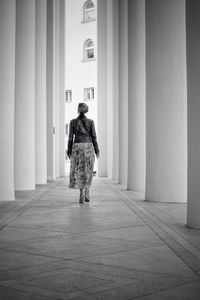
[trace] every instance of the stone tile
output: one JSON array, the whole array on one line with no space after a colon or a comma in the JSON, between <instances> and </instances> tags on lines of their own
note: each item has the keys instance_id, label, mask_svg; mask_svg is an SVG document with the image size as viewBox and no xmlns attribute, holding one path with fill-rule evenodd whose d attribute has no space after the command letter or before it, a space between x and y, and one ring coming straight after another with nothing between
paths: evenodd
<instances>
[{"instance_id":1,"label":"stone tile","mask_svg":"<svg viewBox=\"0 0 200 300\"><path fill-rule=\"evenodd\" d=\"M15 251L47 256L56 258L75 259L73 258L83 257L94 256L102 254L106 255L110 253L114 253L134 249L139 249L157 245L162 245L162 241L155 239L150 239L139 241L132 241L120 240L120 238L116 239L111 239L100 236L93 234L77 234L73 235L69 234L61 235L62 234L46 237L36 238L31 240L27 240L7 242L2 241L0 248Z\"/></svg>"},{"instance_id":2,"label":"stone tile","mask_svg":"<svg viewBox=\"0 0 200 300\"><path fill-rule=\"evenodd\" d=\"M140 225L142 226L129 227L109 230L103 231L99 231L94 233L90 233L90 235L99 236L107 238L117 239L121 240L134 241L149 241L151 240L160 241L159 237L148 227L144 225Z\"/></svg>"},{"instance_id":3,"label":"stone tile","mask_svg":"<svg viewBox=\"0 0 200 300\"><path fill-rule=\"evenodd\" d=\"M200 242L200 236L199 232L185 227L185 205L179 204L153 203L145 202L143 193L126 191L124 186L114 184L111 180L95 178L91 190L91 203L83 205L78 204L79 190L67 189L68 179L58 180L47 185L37 186L37 190L19 192L17 196L18 200L12 203L1 203L0 221L5 227L0 232L0 299L22 300L27 299L75 299L79 300L110 299L128 299L153 297L148 299L173 299L177 293L181 295L181 286L186 290L181 299L193 300L189 296L196 298L199 293L198 274L191 271L191 266L198 265L198 254Z\"/></svg>"},{"instance_id":4,"label":"stone tile","mask_svg":"<svg viewBox=\"0 0 200 300\"><path fill-rule=\"evenodd\" d=\"M12 282L7 281L5 282L1 282L1 286L2 286L18 290L24 292L31 293L29 294L34 294L47 297L50 298L60 299L64 299L64 294L60 292L56 292L52 290L51 291L47 289L43 289L39 287L34 287L27 285L22 284L24 283ZM76 293L76 296L79 296L80 294L81 293Z\"/></svg>"},{"instance_id":5,"label":"stone tile","mask_svg":"<svg viewBox=\"0 0 200 300\"><path fill-rule=\"evenodd\" d=\"M190 283L172 288L165 291L163 291L149 295L139 298L141 300L199 300L200 298L200 282L192 282L194 283Z\"/></svg>"},{"instance_id":6,"label":"stone tile","mask_svg":"<svg viewBox=\"0 0 200 300\"><path fill-rule=\"evenodd\" d=\"M73 272L65 272L66 274L61 273L57 271L55 275L48 275L41 277L37 279L30 279L28 282L27 279L24 283L29 285L59 292L64 293L71 293L76 291L79 290L87 289L91 287L103 286L108 284L111 283L111 280L106 280L102 278L97 278L94 274L90 274L90 276L85 274L76 274Z\"/></svg>"},{"instance_id":7,"label":"stone tile","mask_svg":"<svg viewBox=\"0 0 200 300\"><path fill-rule=\"evenodd\" d=\"M94 293L93 295L99 300L105 300L114 299L118 300L123 299L146 299L150 300L159 299L183 299L181 298L154 298L154 295L159 295L163 293L165 296L165 292L158 292L160 291L180 288L184 283L185 282L181 280L181 277L180 280L174 280L174 278L166 278L161 276L161 277L157 276L157 278L151 278L150 280L138 281L135 280L131 285L123 286L122 287L109 290L102 292ZM151 294L150 298L146 297L143 296L148 294ZM187 299L194 299L192 298L184 298Z\"/></svg>"},{"instance_id":8,"label":"stone tile","mask_svg":"<svg viewBox=\"0 0 200 300\"><path fill-rule=\"evenodd\" d=\"M137 269L139 270L157 272L162 273L166 273L174 275L182 275L194 277L195 275L187 265L172 251L166 246L156 246L150 247L125 252L121 252L117 253L99 256L84 258L80 259L83 261L87 261L96 263L100 263L108 265L118 266Z\"/></svg>"},{"instance_id":9,"label":"stone tile","mask_svg":"<svg viewBox=\"0 0 200 300\"><path fill-rule=\"evenodd\" d=\"M40 300L57 299L53 297L47 297L39 295L26 292L21 291L16 289L0 286L0 299L3 300Z\"/></svg>"},{"instance_id":10,"label":"stone tile","mask_svg":"<svg viewBox=\"0 0 200 300\"><path fill-rule=\"evenodd\" d=\"M20 253L12 251L8 251L0 250L0 269L3 270L13 269L17 268L39 264L56 261L57 259L45 257L46 256L33 255L24 253Z\"/></svg>"},{"instance_id":11,"label":"stone tile","mask_svg":"<svg viewBox=\"0 0 200 300\"><path fill-rule=\"evenodd\" d=\"M2 244L2 242L11 241L11 242L18 241L16 242L27 240L33 240L35 239L49 236L50 237L54 237L55 235L55 234L51 232L39 230L35 230L23 228L20 228L8 226L6 227L0 231L0 242L1 240L0 248ZM58 233L56 235L60 235L63 233Z\"/></svg>"}]
</instances>

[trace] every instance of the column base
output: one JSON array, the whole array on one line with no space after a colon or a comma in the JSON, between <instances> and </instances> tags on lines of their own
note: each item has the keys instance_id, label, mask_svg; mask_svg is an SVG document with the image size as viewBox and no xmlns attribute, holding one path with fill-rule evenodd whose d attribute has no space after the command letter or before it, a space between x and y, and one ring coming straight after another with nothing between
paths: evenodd
<instances>
[{"instance_id":1,"label":"column base","mask_svg":"<svg viewBox=\"0 0 200 300\"><path fill-rule=\"evenodd\" d=\"M200 225L194 225L186 224L185 226L190 229L195 229L200 230Z\"/></svg>"}]
</instances>

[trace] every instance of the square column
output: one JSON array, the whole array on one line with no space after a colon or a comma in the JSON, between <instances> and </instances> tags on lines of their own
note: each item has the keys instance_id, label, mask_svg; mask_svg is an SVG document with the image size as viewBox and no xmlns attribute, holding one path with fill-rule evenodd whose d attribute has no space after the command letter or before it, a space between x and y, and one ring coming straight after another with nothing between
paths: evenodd
<instances>
[{"instance_id":1,"label":"square column","mask_svg":"<svg viewBox=\"0 0 200 300\"><path fill-rule=\"evenodd\" d=\"M46 134L46 73L46 41L47 29L46 25L47 17L47 0L36 0L36 61L35 84L35 139L35 149L36 159L35 163L36 169L36 184L43 184L47 182L47 157Z\"/></svg>"},{"instance_id":2,"label":"square column","mask_svg":"<svg viewBox=\"0 0 200 300\"><path fill-rule=\"evenodd\" d=\"M14 95L15 87L14 83L15 77L15 23L16 19L15 16L16 2L13 0L0 0L0 43L1 47L0 58L0 124L0 135L1 139L0 154L0 201L15 200L14 191Z\"/></svg>"},{"instance_id":3,"label":"square column","mask_svg":"<svg viewBox=\"0 0 200 300\"><path fill-rule=\"evenodd\" d=\"M146 96L145 92L146 88L145 73L145 0L129 0L128 3L128 181L127 188L131 190L145 190L145 106Z\"/></svg>"},{"instance_id":4,"label":"square column","mask_svg":"<svg viewBox=\"0 0 200 300\"><path fill-rule=\"evenodd\" d=\"M197 0L191 1L186 1L186 32L187 54L187 92L188 100L187 104L188 110L188 198L187 221L188 226L200 229L200 98L200 85L199 81L200 75L200 2Z\"/></svg>"},{"instance_id":5,"label":"square column","mask_svg":"<svg viewBox=\"0 0 200 300\"><path fill-rule=\"evenodd\" d=\"M97 113L98 131L98 140L100 148L100 157L98 163L98 176L107 176L108 172L107 168L108 162L107 147L108 143L107 142L108 131L107 123L108 125L107 106L107 0L101 0L97 2L97 10L98 14L97 19L98 23L97 30L98 43L97 44L97 71L98 69L97 78L97 89L98 87L97 96L97 104L98 110L97 108L98 115Z\"/></svg>"},{"instance_id":6,"label":"square column","mask_svg":"<svg viewBox=\"0 0 200 300\"><path fill-rule=\"evenodd\" d=\"M108 134L108 151L107 149L108 157L108 177L114 180L118 180L119 152L119 116L118 118L119 110L119 99L118 76L119 67L118 46L118 0L111 0L107 2L107 112L108 116L107 118L108 122L108 126L107 130Z\"/></svg>"},{"instance_id":7,"label":"square column","mask_svg":"<svg viewBox=\"0 0 200 300\"><path fill-rule=\"evenodd\" d=\"M16 5L16 60L15 83L15 189L20 190L35 189L35 0L17 0Z\"/></svg>"},{"instance_id":8,"label":"square column","mask_svg":"<svg viewBox=\"0 0 200 300\"><path fill-rule=\"evenodd\" d=\"M55 115L54 94L54 88L55 90L54 83L54 0L47 0L47 180L55 180Z\"/></svg>"},{"instance_id":9,"label":"square column","mask_svg":"<svg viewBox=\"0 0 200 300\"><path fill-rule=\"evenodd\" d=\"M119 127L119 183L127 185L127 178L128 172L127 174L128 164L128 0L119 0Z\"/></svg>"},{"instance_id":10,"label":"square column","mask_svg":"<svg viewBox=\"0 0 200 300\"><path fill-rule=\"evenodd\" d=\"M185 1L179 0L152 0L146 2L146 107L146 122L147 136L146 141L147 145L146 164L146 200L166 202L186 202L187 198L187 108L186 85L186 56L185 25Z\"/></svg>"},{"instance_id":11,"label":"square column","mask_svg":"<svg viewBox=\"0 0 200 300\"><path fill-rule=\"evenodd\" d=\"M65 37L65 31L64 27L65 25L64 18L65 20L65 4L64 0L47 0L47 179L51 181L56 179L58 177L65 175L65 138L64 131L65 127L64 120L64 106L65 102L64 93L65 57L64 53L65 45L64 41Z\"/></svg>"},{"instance_id":12,"label":"square column","mask_svg":"<svg viewBox=\"0 0 200 300\"><path fill-rule=\"evenodd\" d=\"M59 132L60 136L60 144L59 142L60 149L60 153L59 158L60 168L59 173L60 171L60 176L63 177L65 176L65 0L60 0L60 20L59 29L60 33L59 48L59 58L60 56L59 65L60 80L59 83L59 90L60 110L60 114L59 118L60 122L60 128Z\"/></svg>"},{"instance_id":13,"label":"square column","mask_svg":"<svg viewBox=\"0 0 200 300\"><path fill-rule=\"evenodd\" d=\"M59 120L60 116L60 0L54 0L54 10L53 12L54 16L53 39L54 43L53 44L53 85L54 83L53 98L54 96L53 102L54 116L55 116L54 120L55 134L55 178L60 177L60 124Z\"/></svg>"}]
</instances>

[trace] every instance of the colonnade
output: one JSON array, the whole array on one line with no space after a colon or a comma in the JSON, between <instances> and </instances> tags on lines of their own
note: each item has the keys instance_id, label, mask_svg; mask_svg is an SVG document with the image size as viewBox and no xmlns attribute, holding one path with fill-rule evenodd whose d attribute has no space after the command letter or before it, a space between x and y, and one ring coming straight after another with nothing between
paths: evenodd
<instances>
[{"instance_id":1,"label":"colonnade","mask_svg":"<svg viewBox=\"0 0 200 300\"><path fill-rule=\"evenodd\" d=\"M64 163L65 159L64 148L64 39L65 0L1 0L0 5L0 43L1 47L0 60L1 77L0 82L0 135L1 139L0 156L0 200L15 200L14 191L35 189L35 184L42 184L51 179L64 175Z\"/></svg>"},{"instance_id":2,"label":"colonnade","mask_svg":"<svg viewBox=\"0 0 200 300\"><path fill-rule=\"evenodd\" d=\"M198 81L200 69L200 38L199 33L200 5L198 0L191 1L176 0L128 0L108 1L99 1L98 14L98 92L99 106L98 115L100 131L99 138L103 154L100 159L99 168L100 175L116 179L116 169L119 183L124 184L131 190L145 190L145 200L154 201L178 203L188 201L187 225L196 228L200 228L200 127L200 86ZM113 28L113 24L118 25L118 30Z\"/></svg>"},{"instance_id":3,"label":"colonnade","mask_svg":"<svg viewBox=\"0 0 200 300\"><path fill-rule=\"evenodd\" d=\"M200 155L200 103L199 99L200 87L198 80L200 71L200 40L199 36L200 4L198 0L99 0L97 6L98 20L97 35L97 56L98 74L97 78L98 98L98 137L101 150L98 174L117 180L132 190L144 190L147 201L173 202L188 202L187 225L200 229ZM14 190L34 189L36 183L43 183L64 175L64 60L65 53L64 26L64 0L0 0L0 43L1 47L0 58L0 136L1 140L0 155L0 200L14 200Z\"/></svg>"}]
</instances>

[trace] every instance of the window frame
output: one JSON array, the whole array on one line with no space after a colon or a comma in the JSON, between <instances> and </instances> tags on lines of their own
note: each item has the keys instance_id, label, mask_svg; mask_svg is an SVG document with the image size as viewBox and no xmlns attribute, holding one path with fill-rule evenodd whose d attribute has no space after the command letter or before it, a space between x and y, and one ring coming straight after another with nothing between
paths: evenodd
<instances>
[{"instance_id":1,"label":"window frame","mask_svg":"<svg viewBox=\"0 0 200 300\"><path fill-rule=\"evenodd\" d=\"M83 45L83 61L90 61L95 60L95 50L94 41L90 38L86 40ZM89 58L91 57L88 57L88 51L91 51L89 50L93 50L93 57ZM88 48L87 44L90 42L94 43L93 44L93 46L89 46Z\"/></svg>"},{"instance_id":2,"label":"window frame","mask_svg":"<svg viewBox=\"0 0 200 300\"><path fill-rule=\"evenodd\" d=\"M72 101L72 90L70 89L66 90L65 91L65 102L67 103L71 103Z\"/></svg>"},{"instance_id":3,"label":"window frame","mask_svg":"<svg viewBox=\"0 0 200 300\"><path fill-rule=\"evenodd\" d=\"M84 101L94 101L95 97L95 89L93 85L92 87L88 87L84 88ZM91 90L90 95L94 96L91 98L86 97L87 93Z\"/></svg>"},{"instance_id":4,"label":"window frame","mask_svg":"<svg viewBox=\"0 0 200 300\"><path fill-rule=\"evenodd\" d=\"M83 8L83 18L82 23L84 23L91 22L96 20L95 15L95 6L93 1L92 0L88 0L84 3ZM88 12L92 12L93 10L93 17L89 18L91 17L88 17ZM88 9L87 6L87 5L91 3L93 6L93 7Z\"/></svg>"}]
</instances>

